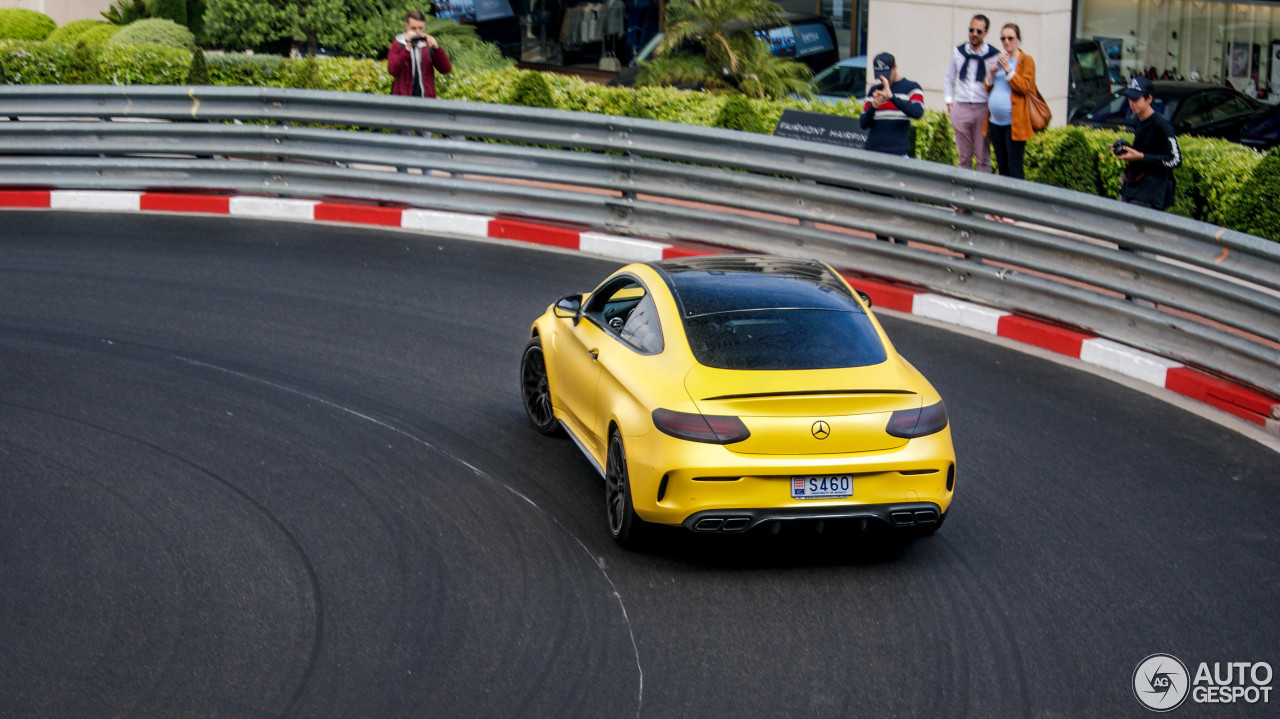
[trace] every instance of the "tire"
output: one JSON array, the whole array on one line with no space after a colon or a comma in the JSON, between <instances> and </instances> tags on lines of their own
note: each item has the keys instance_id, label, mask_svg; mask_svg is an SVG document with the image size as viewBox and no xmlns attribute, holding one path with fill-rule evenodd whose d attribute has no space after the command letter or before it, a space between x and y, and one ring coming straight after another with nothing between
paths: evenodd
<instances>
[{"instance_id":1,"label":"tire","mask_svg":"<svg viewBox=\"0 0 1280 719\"><path fill-rule=\"evenodd\" d=\"M525 347L521 363L521 392L527 416L536 430L544 435L555 436L563 434L563 429L554 414L544 356L539 338L533 337Z\"/></svg>"},{"instance_id":2,"label":"tire","mask_svg":"<svg viewBox=\"0 0 1280 719\"><path fill-rule=\"evenodd\" d=\"M634 511L624 447L620 433L613 431L610 436L606 461L605 482L605 509L611 535L618 544L626 548L635 548L640 544L645 528L645 522L639 518Z\"/></svg>"}]
</instances>

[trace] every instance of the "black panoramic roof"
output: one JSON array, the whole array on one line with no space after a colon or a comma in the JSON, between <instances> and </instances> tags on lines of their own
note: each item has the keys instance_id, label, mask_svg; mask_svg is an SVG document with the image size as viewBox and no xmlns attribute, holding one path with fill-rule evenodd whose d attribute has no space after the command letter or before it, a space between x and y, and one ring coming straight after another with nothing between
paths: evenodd
<instances>
[{"instance_id":1,"label":"black panoramic roof","mask_svg":"<svg viewBox=\"0 0 1280 719\"><path fill-rule=\"evenodd\" d=\"M664 278L680 307L682 316L691 317L717 313L767 309L817 309L861 312L861 308L853 298L845 284L823 264L814 261L776 257L745 255L707 256L658 261L651 264Z\"/></svg>"}]
</instances>

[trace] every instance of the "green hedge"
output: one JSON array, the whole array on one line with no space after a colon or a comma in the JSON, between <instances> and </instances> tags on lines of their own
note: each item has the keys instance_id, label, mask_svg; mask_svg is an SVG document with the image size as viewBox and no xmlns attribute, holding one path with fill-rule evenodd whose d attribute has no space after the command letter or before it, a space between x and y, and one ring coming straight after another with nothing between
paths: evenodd
<instances>
[{"instance_id":1,"label":"green hedge","mask_svg":"<svg viewBox=\"0 0 1280 719\"><path fill-rule=\"evenodd\" d=\"M42 40L56 29L56 22L49 16L33 10L14 8L0 9L0 39L33 40Z\"/></svg>"},{"instance_id":2,"label":"green hedge","mask_svg":"<svg viewBox=\"0 0 1280 719\"><path fill-rule=\"evenodd\" d=\"M194 53L198 48L193 33L184 26L167 19L152 18L132 22L111 37L109 42L113 44L128 45L157 45L185 49Z\"/></svg>"},{"instance_id":3,"label":"green hedge","mask_svg":"<svg viewBox=\"0 0 1280 719\"><path fill-rule=\"evenodd\" d=\"M276 76L285 59L275 55L248 55L236 53L206 53L205 55L212 84L226 86L254 86L261 87L280 86Z\"/></svg>"},{"instance_id":4,"label":"green hedge","mask_svg":"<svg viewBox=\"0 0 1280 719\"><path fill-rule=\"evenodd\" d=\"M792 99L778 101L756 100L736 95L692 92L660 87L624 88L590 84L572 76L539 73L508 68L478 72L456 71L437 83L441 98L505 104L515 104L649 119L769 134L785 109L793 109L856 117L861 107L853 102L830 103ZM1183 166L1177 170L1178 192L1171 212L1280 241L1280 160L1273 151L1264 164L1263 155L1238 144L1217 140L1182 136ZM192 54L183 49L146 45L0 41L0 82L10 84L88 83L186 85ZM286 59L274 55L206 54L211 84L303 88L389 94L391 81L382 61L347 58ZM1112 199L1118 195L1122 164L1109 150L1117 132L1077 127L1056 127L1037 134L1026 146L1026 179ZM913 124L911 156L954 166L957 158L947 113L929 110Z\"/></svg>"},{"instance_id":5,"label":"green hedge","mask_svg":"<svg viewBox=\"0 0 1280 719\"><path fill-rule=\"evenodd\" d=\"M57 28L43 39L49 42L63 42L74 43L81 39L83 35L94 31L101 32L98 28L106 27L115 30L121 29L103 21L88 19L84 19L71 22Z\"/></svg>"},{"instance_id":6,"label":"green hedge","mask_svg":"<svg viewBox=\"0 0 1280 719\"><path fill-rule=\"evenodd\" d=\"M1223 225L1232 227L1248 227L1253 234L1273 239L1280 240L1280 196L1276 193L1280 185L1280 145L1270 150L1256 165L1245 182L1241 185L1239 195L1227 207L1223 217Z\"/></svg>"},{"instance_id":7,"label":"green hedge","mask_svg":"<svg viewBox=\"0 0 1280 719\"><path fill-rule=\"evenodd\" d=\"M88 48L100 64L100 79L94 82L119 85L182 85L189 70L191 54L186 50L157 46L140 46L101 44L90 47L83 43L75 45L67 43L0 41L0 83L18 85L53 84L78 84L78 72L82 65L83 55L77 55L77 48Z\"/></svg>"}]
</instances>

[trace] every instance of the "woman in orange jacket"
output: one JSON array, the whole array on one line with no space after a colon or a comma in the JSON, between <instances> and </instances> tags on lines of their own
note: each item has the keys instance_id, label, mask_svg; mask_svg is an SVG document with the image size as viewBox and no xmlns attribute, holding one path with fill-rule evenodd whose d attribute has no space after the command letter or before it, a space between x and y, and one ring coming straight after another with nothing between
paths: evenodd
<instances>
[{"instance_id":1,"label":"woman in orange jacket","mask_svg":"<svg viewBox=\"0 0 1280 719\"><path fill-rule=\"evenodd\" d=\"M1006 23L1000 31L1002 50L990 66L987 75L990 81L989 89L987 133L995 152L999 173L1003 176L1023 179L1023 162L1026 141L1033 137L1028 96L1036 92L1035 65L1033 58L1020 50L1021 36L1019 27L1013 23Z\"/></svg>"}]
</instances>

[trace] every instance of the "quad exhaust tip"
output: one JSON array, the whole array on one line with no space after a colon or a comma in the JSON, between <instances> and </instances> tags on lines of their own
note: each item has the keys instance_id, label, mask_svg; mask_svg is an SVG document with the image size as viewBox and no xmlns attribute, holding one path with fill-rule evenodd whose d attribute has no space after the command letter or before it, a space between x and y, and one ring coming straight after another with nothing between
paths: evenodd
<instances>
[{"instance_id":1,"label":"quad exhaust tip","mask_svg":"<svg viewBox=\"0 0 1280 719\"><path fill-rule=\"evenodd\" d=\"M893 524L899 526L925 525L937 523L938 519L938 514L932 510L917 510L915 511L898 511L890 513L890 519Z\"/></svg>"},{"instance_id":2,"label":"quad exhaust tip","mask_svg":"<svg viewBox=\"0 0 1280 719\"><path fill-rule=\"evenodd\" d=\"M737 532L744 531L750 526L751 518L746 516L738 517L710 517L699 520L694 526L695 530L701 532Z\"/></svg>"}]
</instances>

